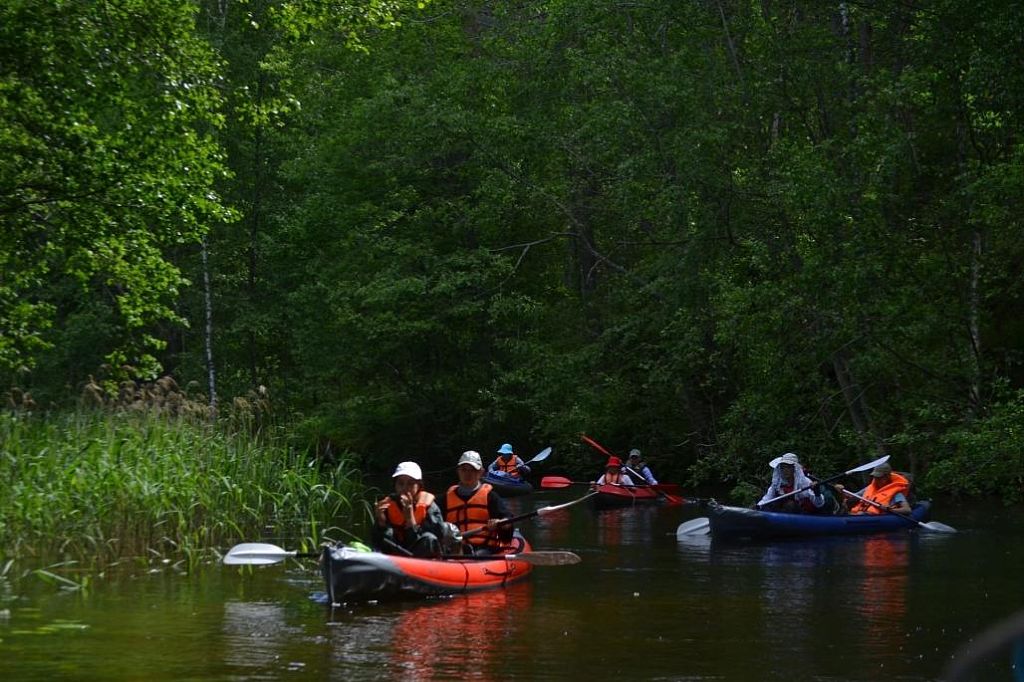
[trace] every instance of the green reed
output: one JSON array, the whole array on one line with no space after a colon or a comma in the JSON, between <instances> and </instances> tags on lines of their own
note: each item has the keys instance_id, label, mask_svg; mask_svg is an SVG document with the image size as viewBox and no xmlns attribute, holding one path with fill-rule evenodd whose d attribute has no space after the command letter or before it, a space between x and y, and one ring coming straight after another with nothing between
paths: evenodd
<instances>
[{"instance_id":1,"label":"green reed","mask_svg":"<svg viewBox=\"0 0 1024 682\"><path fill-rule=\"evenodd\" d=\"M7 413L0 414L0 559L58 559L96 568L126 561L146 565L157 562L192 566L237 542L276 537L305 552L322 540L322 525L357 513L361 490L357 474L344 463L327 471L308 455L288 446L283 431L266 430L257 435L220 426L142 414L95 412L43 418Z\"/></svg>"}]
</instances>

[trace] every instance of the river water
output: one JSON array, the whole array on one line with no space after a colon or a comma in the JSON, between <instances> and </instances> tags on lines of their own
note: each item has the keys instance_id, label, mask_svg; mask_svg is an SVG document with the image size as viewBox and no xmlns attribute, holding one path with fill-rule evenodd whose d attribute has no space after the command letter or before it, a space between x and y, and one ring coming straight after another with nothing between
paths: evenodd
<instances>
[{"instance_id":1,"label":"river water","mask_svg":"<svg viewBox=\"0 0 1024 682\"><path fill-rule=\"evenodd\" d=\"M527 581L500 591L426 601L331 608L310 597L324 589L312 560L253 569L210 565L188 576L168 570L95 580L86 593L64 591L36 580L0 581L0 680L424 680L428 679L833 680L936 680L959 648L999 621L1024 610L1024 512L998 507L979 511L937 503L933 518L961 530L953 535L906 531L877 536L799 541L720 543L705 535L677 541L675 527L700 513L695 508L661 507L596 511L583 504L522 524L535 549L569 549L583 557L579 565L536 568ZM963 679L1024 681L1024 671L1014 669L1012 644L980 660ZM510 501L518 513L572 498L564 490Z\"/></svg>"}]
</instances>

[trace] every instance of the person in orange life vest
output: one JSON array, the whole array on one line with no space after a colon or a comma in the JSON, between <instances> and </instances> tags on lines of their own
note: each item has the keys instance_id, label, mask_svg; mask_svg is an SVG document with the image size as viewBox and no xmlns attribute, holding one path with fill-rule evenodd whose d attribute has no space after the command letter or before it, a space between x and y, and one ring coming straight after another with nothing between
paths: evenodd
<instances>
[{"instance_id":1,"label":"person in orange life vest","mask_svg":"<svg viewBox=\"0 0 1024 682\"><path fill-rule=\"evenodd\" d=\"M371 534L371 543L377 550L391 554L404 554L403 549L416 557L433 557L441 554L441 540L446 534L442 515L434 496L423 488L421 467L412 461L398 463L392 477L396 491L377 502L375 509L375 521Z\"/></svg>"},{"instance_id":2,"label":"person in orange life vest","mask_svg":"<svg viewBox=\"0 0 1024 682\"><path fill-rule=\"evenodd\" d=\"M609 484L628 486L635 486L629 475L622 472L622 462L620 458L616 456L611 456L607 461L604 474L598 478L596 482L592 482L591 487L595 488L602 485Z\"/></svg>"},{"instance_id":3,"label":"person in orange life vest","mask_svg":"<svg viewBox=\"0 0 1024 682\"><path fill-rule=\"evenodd\" d=\"M531 472L530 467L514 453L511 444L505 442L496 452L500 455L488 466L488 473L494 474L504 475L517 480Z\"/></svg>"},{"instance_id":4,"label":"person in orange life vest","mask_svg":"<svg viewBox=\"0 0 1024 682\"><path fill-rule=\"evenodd\" d=\"M477 532L463 539L463 550L469 549L473 554L495 553L512 540L514 530L512 523L501 523L510 516L504 501L489 484L480 482L484 472L481 457L476 451L466 451L460 457L457 467L459 483L449 488L442 503L443 518L446 522L455 526L458 532L464 534L486 528L483 532Z\"/></svg>"},{"instance_id":5,"label":"person in orange life vest","mask_svg":"<svg viewBox=\"0 0 1024 682\"><path fill-rule=\"evenodd\" d=\"M871 483L856 494L880 504L887 510L902 514L909 514L912 510L908 500L910 482L903 476L893 472L892 467L886 462L875 467L870 473ZM885 513L883 509L852 497L846 496L850 514L880 514ZM842 492L844 486L836 485L836 489Z\"/></svg>"},{"instance_id":6,"label":"person in orange life vest","mask_svg":"<svg viewBox=\"0 0 1024 682\"><path fill-rule=\"evenodd\" d=\"M637 448L632 448L628 456L626 465L627 473L634 472L640 475L646 483L653 486L659 484L646 462L642 458L641 453Z\"/></svg>"},{"instance_id":7,"label":"person in orange life vest","mask_svg":"<svg viewBox=\"0 0 1024 682\"><path fill-rule=\"evenodd\" d=\"M769 464L773 466L772 481L768 489L755 508L767 511L787 513L822 513L826 500L820 489L821 485L816 485L805 474L796 454L789 452ZM802 491L785 499L769 503L772 499L795 491Z\"/></svg>"}]
</instances>

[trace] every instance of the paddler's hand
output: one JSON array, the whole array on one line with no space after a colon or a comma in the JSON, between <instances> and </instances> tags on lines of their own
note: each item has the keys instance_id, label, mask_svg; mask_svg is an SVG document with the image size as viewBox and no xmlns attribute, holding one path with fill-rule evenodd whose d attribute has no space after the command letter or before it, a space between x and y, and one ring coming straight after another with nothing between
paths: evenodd
<instances>
[{"instance_id":1,"label":"paddler's hand","mask_svg":"<svg viewBox=\"0 0 1024 682\"><path fill-rule=\"evenodd\" d=\"M386 497L376 503L375 508L375 513L377 524L382 527L387 526L387 510L389 499Z\"/></svg>"},{"instance_id":2,"label":"paddler's hand","mask_svg":"<svg viewBox=\"0 0 1024 682\"><path fill-rule=\"evenodd\" d=\"M493 519L488 519L487 523L487 527L490 531L500 524L506 521L505 519L495 519L491 518Z\"/></svg>"},{"instance_id":3,"label":"paddler's hand","mask_svg":"<svg viewBox=\"0 0 1024 682\"><path fill-rule=\"evenodd\" d=\"M414 513L415 503L414 497L411 493L407 493L400 496L400 501L403 511L407 527L414 528L415 526L415 517Z\"/></svg>"}]
</instances>

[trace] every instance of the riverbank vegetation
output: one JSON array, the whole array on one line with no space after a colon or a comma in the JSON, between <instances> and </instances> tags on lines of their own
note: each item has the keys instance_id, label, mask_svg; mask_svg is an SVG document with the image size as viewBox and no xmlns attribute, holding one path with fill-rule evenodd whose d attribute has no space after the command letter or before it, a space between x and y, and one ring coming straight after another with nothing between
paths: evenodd
<instances>
[{"instance_id":1,"label":"riverbank vegetation","mask_svg":"<svg viewBox=\"0 0 1024 682\"><path fill-rule=\"evenodd\" d=\"M236 542L285 537L290 547L315 549L331 521L361 513L358 477L343 464L328 468L289 444L284 434L273 429L256 434L222 425L141 414L89 411L42 417L0 413L0 479L5 493L0 497L0 560L17 559L21 565L58 560L96 571L120 562L131 565L176 564L189 567Z\"/></svg>"},{"instance_id":2,"label":"riverbank vegetation","mask_svg":"<svg viewBox=\"0 0 1024 682\"><path fill-rule=\"evenodd\" d=\"M406 458L439 470L469 447L488 454L507 441L524 451L555 445L549 466L591 476L602 463L577 437L588 432L619 453L638 446L665 480L761 487L771 458L790 450L823 475L889 452L895 468L912 472L921 491L1024 500L1024 363L1024 143L1024 15L1002 0L937 0L921 3L490 1L121 0L106 3L23 0L0 7L0 321L0 365L16 409L47 414L167 375L202 387L211 416L224 410L217 398L264 391L319 456L381 475ZM226 444L210 471L233 466Z\"/></svg>"}]
</instances>

